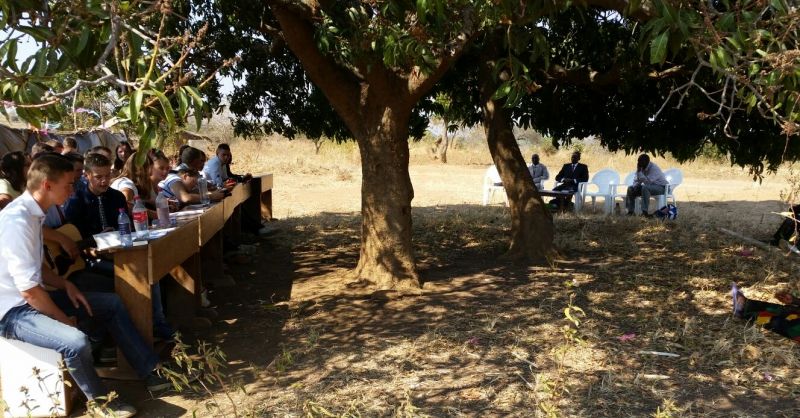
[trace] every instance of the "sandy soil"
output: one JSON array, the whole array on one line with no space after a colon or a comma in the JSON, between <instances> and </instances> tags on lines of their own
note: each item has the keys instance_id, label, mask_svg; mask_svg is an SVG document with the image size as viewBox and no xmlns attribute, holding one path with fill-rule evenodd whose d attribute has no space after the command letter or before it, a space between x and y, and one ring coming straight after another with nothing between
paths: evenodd
<instances>
[{"instance_id":1,"label":"sandy soil","mask_svg":"<svg viewBox=\"0 0 800 418\"><path fill-rule=\"evenodd\" d=\"M331 166L287 170L295 165L292 159L259 162L258 169L275 172L274 206L277 232L258 241L260 255L249 265L230 267L239 286L214 291L211 296L220 315L200 337L219 346L228 354L227 380L242 384L248 394L228 390L242 415L291 417L354 416L554 416L607 417L640 416L800 416L796 399L800 385L798 350L792 343L730 319L726 290L731 280L741 281L749 295L768 299L772 291L793 280L793 260L782 253L752 249L716 233L716 226L726 226L762 238L773 230L779 218L769 212L786 210L780 198L785 187L785 177L768 177L757 186L746 175L721 166L719 175L687 176L677 193L681 217L678 222L662 224L637 218L605 217L595 213L558 215L555 219L562 258L550 268L511 265L500 258L506 247L508 219L498 197L491 207L480 206L484 164L412 164L411 175L415 190L415 244L424 283L422 295L399 297L368 293L342 286L358 257L360 173L351 159L342 159ZM216 396L186 393L150 398L135 383L115 384L124 396L136 401L144 417L233 416L231 404L219 384L212 386ZM636 353L642 350L678 352L678 360ZM715 172L713 168L684 166L686 172ZM565 308L581 321L576 324L565 319Z\"/></svg>"},{"instance_id":2,"label":"sandy soil","mask_svg":"<svg viewBox=\"0 0 800 418\"><path fill-rule=\"evenodd\" d=\"M275 216L279 218L313 215L323 212L354 212L360 210L360 176L355 166L352 170L352 178L344 181L333 178L326 180L319 175L295 174L288 176L275 175ZM482 199L482 184L485 166L462 166L429 164L411 166L410 173L416 196L411 204L416 207L463 204L480 204ZM783 178L775 176L767 176L761 184L755 183L745 172L736 177L726 179L688 178L676 191L678 201L705 202L737 201L748 202L779 201L781 192L787 188ZM500 202L501 197L496 193L494 203ZM783 208L781 204L776 210Z\"/></svg>"}]
</instances>

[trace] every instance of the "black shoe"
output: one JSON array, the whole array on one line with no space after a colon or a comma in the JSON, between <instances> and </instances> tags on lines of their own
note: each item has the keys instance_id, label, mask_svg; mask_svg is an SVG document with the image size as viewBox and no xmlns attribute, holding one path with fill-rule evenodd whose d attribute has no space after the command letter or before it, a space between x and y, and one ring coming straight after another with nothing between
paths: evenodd
<instances>
[{"instance_id":1,"label":"black shoe","mask_svg":"<svg viewBox=\"0 0 800 418\"><path fill-rule=\"evenodd\" d=\"M627 216L633 216L636 214L632 211L628 211L627 214Z\"/></svg>"},{"instance_id":2,"label":"black shoe","mask_svg":"<svg viewBox=\"0 0 800 418\"><path fill-rule=\"evenodd\" d=\"M148 391L153 392L158 392L163 391L173 386L169 379L160 375L155 371L145 378L145 384Z\"/></svg>"},{"instance_id":3,"label":"black shoe","mask_svg":"<svg viewBox=\"0 0 800 418\"><path fill-rule=\"evenodd\" d=\"M642 212L641 216L647 218L653 218L653 215L646 212Z\"/></svg>"}]
</instances>

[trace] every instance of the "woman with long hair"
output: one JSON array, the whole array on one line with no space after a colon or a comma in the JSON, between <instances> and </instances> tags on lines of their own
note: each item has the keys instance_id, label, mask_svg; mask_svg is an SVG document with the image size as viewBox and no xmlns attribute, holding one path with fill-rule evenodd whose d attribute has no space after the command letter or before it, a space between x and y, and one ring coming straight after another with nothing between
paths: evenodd
<instances>
[{"instance_id":1,"label":"woman with long hair","mask_svg":"<svg viewBox=\"0 0 800 418\"><path fill-rule=\"evenodd\" d=\"M144 158L144 162L142 165L136 164L138 151L128 157L119 175L112 180L111 187L121 192L125 195L128 206L129 213L132 213L133 204L136 196L139 196L146 205L154 207L155 199L155 195L153 191L153 186L150 177L152 164L149 158Z\"/></svg>"},{"instance_id":2,"label":"woman with long hair","mask_svg":"<svg viewBox=\"0 0 800 418\"><path fill-rule=\"evenodd\" d=\"M112 170L112 176L117 176L123 169L126 163L134 153L132 146L126 141L122 141L116 146L115 151L115 157L113 161Z\"/></svg>"},{"instance_id":3,"label":"woman with long hair","mask_svg":"<svg viewBox=\"0 0 800 418\"><path fill-rule=\"evenodd\" d=\"M23 151L16 151L4 155L0 161L0 209L3 209L6 205L19 196L25 191L27 172L31 164L30 158Z\"/></svg>"}]
</instances>

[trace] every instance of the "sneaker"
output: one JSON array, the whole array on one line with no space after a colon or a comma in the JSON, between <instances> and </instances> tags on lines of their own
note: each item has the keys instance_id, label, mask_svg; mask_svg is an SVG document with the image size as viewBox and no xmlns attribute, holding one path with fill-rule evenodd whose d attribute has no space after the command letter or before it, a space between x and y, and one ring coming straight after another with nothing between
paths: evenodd
<instances>
[{"instance_id":1,"label":"sneaker","mask_svg":"<svg viewBox=\"0 0 800 418\"><path fill-rule=\"evenodd\" d=\"M90 417L97 418L125 418L134 416L138 411L132 406L118 399L114 399L104 403L103 402L94 400L87 402L87 413Z\"/></svg>"},{"instance_id":2,"label":"sneaker","mask_svg":"<svg viewBox=\"0 0 800 418\"><path fill-rule=\"evenodd\" d=\"M158 392L163 391L172 387L172 383L166 378L160 375L155 371L146 377L145 382L146 387L148 391L153 392Z\"/></svg>"}]
</instances>

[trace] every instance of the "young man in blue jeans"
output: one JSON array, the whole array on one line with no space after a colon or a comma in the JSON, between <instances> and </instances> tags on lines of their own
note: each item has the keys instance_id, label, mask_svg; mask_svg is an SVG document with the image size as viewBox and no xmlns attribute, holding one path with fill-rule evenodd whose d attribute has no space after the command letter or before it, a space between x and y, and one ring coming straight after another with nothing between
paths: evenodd
<instances>
[{"instance_id":1,"label":"young man in blue jeans","mask_svg":"<svg viewBox=\"0 0 800 418\"><path fill-rule=\"evenodd\" d=\"M46 211L51 205L62 205L73 191L73 164L63 156L51 154L41 156L34 161L28 174L27 191L0 212L0 335L57 351L61 354L72 377L89 401L87 405L90 415L102 417L130 417L136 413L136 409L118 399L102 404L97 398L105 396L109 393L95 372L90 344L87 336L76 327L79 321L89 318L106 328L117 342L126 359L151 391L169 388L169 382L156 373L159 367L157 356L138 334L126 310L118 296L112 293L82 293L70 282L47 269L42 269L42 224ZM44 289L44 284L54 287L57 291L49 292Z\"/></svg>"}]
</instances>

